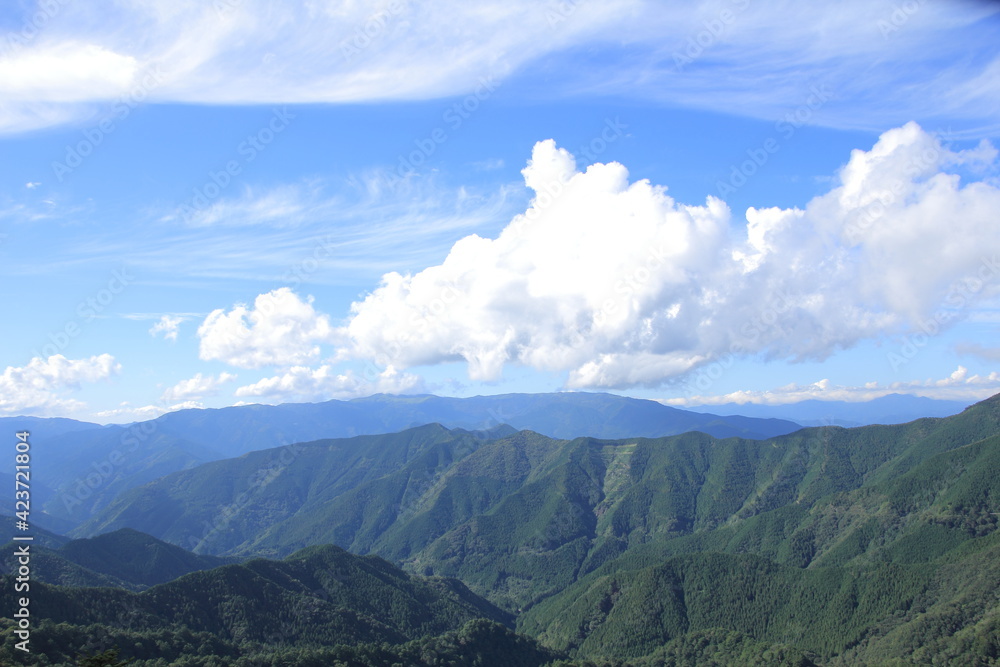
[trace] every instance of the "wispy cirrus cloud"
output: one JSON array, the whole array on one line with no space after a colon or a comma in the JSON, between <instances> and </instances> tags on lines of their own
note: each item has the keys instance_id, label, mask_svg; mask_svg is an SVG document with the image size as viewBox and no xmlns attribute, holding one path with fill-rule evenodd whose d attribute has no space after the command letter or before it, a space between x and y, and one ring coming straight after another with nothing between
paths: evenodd
<instances>
[{"instance_id":1,"label":"wispy cirrus cloud","mask_svg":"<svg viewBox=\"0 0 1000 667\"><path fill-rule=\"evenodd\" d=\"M538 3L524 0L478 2L282 3L254 0L229 3L175 2L169 6L133 0L117 4L113 13L85 2L68 5L47 23L43 32L21 48L0 52L0 87L11 91L0 110L0 131L14 132L83 118L98 104L126 94L146 67L157 64L171 75L149 95L151 101L209 104L334 103L428 99L468 93L486 76L510 77L547 95L622 94L664 103L772 119L799 104L809 86L821 80L837 94L810 122L840 127L882 128L914 118L929 123L945 117L995 129L1000 63L995 37L997 8L988 2L910 3L852 0L835 4L714 0L693 5L624 0Z\"/></svg>"},{"instance_id":2,"label":"wispy cirrus cloud","mask_svg":"<svg viewBox=\"0 0 1000 667\"><path fill-rule=\"evenodd\" d=\"M201 277L251 279L264 278L280 284L297 284L306 279L315 283L342 284L347 280L374 279L388 270L409 267L417 269L441 258L457 235L498 224L510 210L510 190L505 187L486 193L467 187L446 187L435 182L433 175L408 177L389 186L388 175L374 169L337 185L319 180L260 188L245 188L217 198L185 218L181 205L144 211L148 222L124 240L115 228L96 227L89 241L62 244L55 238L46 256L26 269L43 274L53 268L105 263L123 256L152 280L189 280ZM41 215L35 206L13 205L7 214L14 220Z\"/></svg>"}]
</instances>

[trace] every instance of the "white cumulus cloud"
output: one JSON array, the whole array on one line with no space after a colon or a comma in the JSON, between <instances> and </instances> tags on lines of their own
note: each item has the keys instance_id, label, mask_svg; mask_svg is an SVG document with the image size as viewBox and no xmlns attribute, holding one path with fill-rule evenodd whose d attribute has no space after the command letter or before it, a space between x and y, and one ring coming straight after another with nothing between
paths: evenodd
<instances>
[{"instance_id":1,"label":"white cumulus cloud","mask_svg":"<svg viewBox=\"0 0 1000 667\"><path fill-rule=\"evenodd\" d=\"M199 400L209 396L217 395L222 385L235 379L236 375L224 372L216 376L203 376L200 372L191 378L179 382L165 391L162 397L162 401L167 402Z\"/></svg>"},{"instance_id":2,"label":"white cumulus cloud","mask_svg":"<svg viewBox=\"0 0 1000 667\"><path fill-rule=\"evenodd\" d=\"M301 366L294 367L284 374L263 379L256 383L238 388L234 394L238 397L259 397L275 400L287 401L296 400L313 401L351 398L379 393L399 394L417 391L422 385L421 379L416 375L398 372L391 366L380 372L360 376L351 371L336 373L330 365L323 365L315 369Z\"/></svg>"},{"instance_id":3,"label":"white cumulus cloud","mask_svg":"<svg viewBox=\"0 0 1000 667\"><path fill-rule=\"evenodd\" d=\"M176 341L178 337L180 324L184 321L184 318L179 316L162 315L159 320L149 329L149 333L154 337L158 334L162 334L165 340Z\"/></svg>"},{"instance_id":4,"label":"white cumulus cloud","mask_svg":"<svg viewBox=\"0 0 1000 667\"><path fill-rule=\"evenodd\" d=\"M321 342L329 342L333 333L328 317L319 313L313 308L311 296L304 301L289 288L281 288L258 296L252 307L238 305L228 312L219 308L208 315L198 329L200 340L200 358L204 360L220 360L234 366L245 368L258 368L266 366L289 366L307 364L319 359Z\"/></svg>"},{"instance_id":5,"label":"white cumulus cloud","mask_svg":"<svg viewBox=\"0 0 1000 667\"><path fill-rule=\"evenodd\" d=\"M1000 292L1000 236L997 232L1000 191L989 179L963 183L957 172L996 163L996 152L987 143L971 151L953 151L914 123L885 132L871 150L855 150L829 190L800 209L750 208L744 224L731 226L731 212L722 201L710 196L699 206L677 202L661 187L644 180L630 182L627 169L619 163L597 164L579 172L573 157L550 140L537 143L523 175L536 198L494 239L471 235L456 242L443 262L412 275L386 273L379 287L353 306L350 319L339 332L349 343L340 348L337 359L360 358L401 369L464 359L473 380L496 380L507 363L566 373L571 388L655 385L731 353L797 360L822 359L857 342L926 325L929 317L938 329L967 316L979 301Z\"/></svg>"},{"instance_id":6,"label":"white cumulus cloud","mask_svg":"<svg viewBox=\"0 0 1000 667\"><path fill-rule=\"evenodd\" d=\"M120 372L121 366L110 354L97 355L86 359L69 359L60 354L46 358L34 357L27 365L20 367L8 366L0 377L0 414L32 413L41 415L78 410L85 406L82 402L66 396L66 392L79 389L84 385L107 379Z\"/></svg>"}]
</instances>

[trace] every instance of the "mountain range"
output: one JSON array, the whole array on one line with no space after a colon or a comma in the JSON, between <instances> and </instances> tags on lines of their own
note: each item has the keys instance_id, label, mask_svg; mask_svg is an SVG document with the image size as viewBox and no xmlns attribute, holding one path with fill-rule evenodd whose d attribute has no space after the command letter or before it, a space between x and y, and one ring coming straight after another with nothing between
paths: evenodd
<instances>
[{"instance_id":1,"label":"mountain range","mask_svg":"<svg viewBox=\"0 0 1000 667\"><path fill-rule=\"evenodd\" d=\"M766 437L796 430L800 425L783 420L717 416L681 410L650 401L605 394L557 393L536 395L520 394L467 398L378 395L361 399L304 404L252 405L218 409L191 409L169 413L153 420L125 425L100 426L83 422L20 417L0 419L0 428L31 431L33 466L38 485L33 494L37 507L36 522L59 533L70 530L124 491L179 470L280 445L325 438L390 433L431 422L470 430L487 429L505 423L520 429L530 429L556 437L623 437L627 435L659 436L697 430L719 436Z\"/></svg>"},{"instance_id":2,"label":"mountain range","mask_svg":"<svg viewBox=\"0 0 1000 667\"><path fill-rule=\"evenodd\" d=\"M178 470L123 491L73 529L70 541L52 535L40 555L37 616L51 645L65 648L82 635L107 635L126 655L153 664L148 641L191 665L496 664L483 657L500 650L522 665L780 664L784 665L997 664L1000 650L1000 395L950 416L890 425L808 427L768 438L718 437L696 431L657 437L555 437L505 424L474 430L426 423L393 433L318 439L255 451ZM363 593L329 593L330 575ZM14 640L9 620L3 628L0 660ZM287 629L272 642L267 623L280 618Z\"/></svg>"}]
</instances>

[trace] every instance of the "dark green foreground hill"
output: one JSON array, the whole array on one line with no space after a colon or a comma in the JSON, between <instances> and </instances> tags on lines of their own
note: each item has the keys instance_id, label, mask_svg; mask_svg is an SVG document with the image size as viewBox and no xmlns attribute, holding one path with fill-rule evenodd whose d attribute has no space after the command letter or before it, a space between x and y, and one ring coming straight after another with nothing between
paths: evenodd
<instances>
[{"instance_id":1,"label":"dark green foreground hill","mask_svg":"<svg viewBox=\"0 0 1000 667\"><path fill-rule=\"evenodd\" d=\"M475 595L455 579L411 577L376 556L357 557L333 546L316 546L297 553L280 562L260 559L189 574L137 594L117 588L61 587L32 581L30 595L34 631L31 639L32 657L28 662L15 650L10 621L5 625L0 664L69 664L80 650L119 646L123 657L167 660L166 664L185 664L181 657L218 656L231 662L242 656L344 646L399 646L412 640L459 632L486 635L553 656L507 630L512 617ZM0 595L5 609L14 609L14 585L8 575Z\"/></svg>"},{"instance_id":2,"label":"dark green foreground hill","mask_svg":"<svg viewBox=\"0 0 1000 667\"><path fill-rule=\"evenodd\" d=\"M101 587L118 587L139 592L154 585L171 581L185 574L237 562L237 559L198 555L134 530L126 528L92 538L63 541L57 545L48 540L51 547L42 546L37 535L32 547L32 562L36 580L46 583L70 586ZM15 546L13 542L4 548L4 574L16 569Z\"/></svg>"}]
</instances>

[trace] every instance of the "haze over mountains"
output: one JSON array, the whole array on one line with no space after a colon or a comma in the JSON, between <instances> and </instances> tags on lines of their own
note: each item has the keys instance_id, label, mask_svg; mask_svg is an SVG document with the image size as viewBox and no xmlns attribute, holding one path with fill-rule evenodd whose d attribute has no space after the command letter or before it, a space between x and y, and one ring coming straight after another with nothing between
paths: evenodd
<instances>
[{"instance_id":1,"label":"haze over mountains","mask_svg":"<svg viewBox=\"0 0 1000 667\"><path fill-rule=\"evenodd\" d=\"M806 426L835 425L850 427L873 424L894 424L903 423L925 417L945 417L959 413L971 403L964 401L953 401L901 394L892 394L860 402L808 400L780 405L766 405L750 403L729 403L701 406L688 406L687 410L725 415L738 415L761 418L774 418L790 420Z\"/></svg>"},{"instance_id":2,"label":"haze over mountains","mask_svg":"<svg viewBox=\"0 0 1000 667\"><path fill-rule=\"evenodd\" d=\"M739 664L860 665L946 663L993 664L1000 651L1000 394L951 416L890 425L808 427L766 438L722 437L696 431L656 437L553 437L504 423L474 430L429 423L394 432L296 442L188 466L108 495L70 531L72 539L38 533L34 613L43 621L36 633L56 655L72 656L74 643L93 636L152 667L161 655L190 665L430 665L444 659L467 665L499 651L533 667L589 658L605 665ZM225 448L236 447L240 414L263 421L261 405L248 410L193 411L164 419L135 450L149 455L198 447L171 434L180 418L200 419L202 439L231 432ZM647 406L600 396L582 406L613 427L644 416ZM272 431L322 428L306 406L274 406L263 413L297 415ZM360 402L368 414L390 413L398 399L405 415L408 398L376 397ZM521 415L560 428L559 402L541 400L546 409ZM85 427L52 438L79 437L93 448L106 428ZM12 626L4 621L0 659L14 656ZM434 400L417 396L415 412Z\"/></svg>"},{"instance_id":3,"label":"haze over mountains","mask_svg":"<svg viewBox=\"0 0 1000 667\"><path fill-rule=\"evenodd\" d=\"M387 433L429 423L473 430L508 424L559 437L623 437L629 434L655 436L698 430L718 436L766 437L796 430L800 425L783 420L717 416L686 411L647 401L606 394L560 393L535 395L517 394L460 399L431 396L398 396L378 395L363 399L272 406L254 405L208 410L181 410L149 421L125 425L100 426L71 420L0 418L0 427L16 430L32 427L37 483L34 499L47 516L38 515L39 524L58 531L67 531L122 492L178 470L279 445L332 437Z\"/></svg>"}]
</instances>

